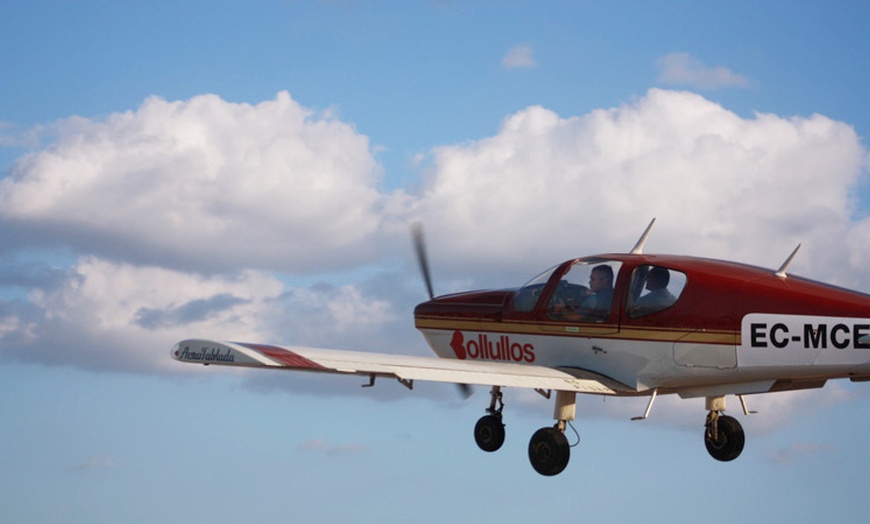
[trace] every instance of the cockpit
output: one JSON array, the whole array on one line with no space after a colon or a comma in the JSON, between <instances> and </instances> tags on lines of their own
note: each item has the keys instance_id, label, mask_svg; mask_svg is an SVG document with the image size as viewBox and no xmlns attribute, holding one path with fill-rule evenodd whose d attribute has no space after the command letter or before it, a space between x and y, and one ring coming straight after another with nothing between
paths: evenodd
<instances>
[{"instance_id":1,"label":"cockpit","mask_svg":"<svg viewBox=\"0 0 870 524\"><path fill-rule=\"evenodd\" d=\"M660 265L646 264L623 268L623 261L596 257L570 261L551 268L535 277L516 292L513 307L514 312L531 314L541 308L547 319L555 321L580 322L604 322L621 310L617 306L622 305L627 316L632 319L650 315L669 308L676 303L686 284L686 277L684 273ZM619 273L624 269L626 274Z\"/></svg>"}]
</instances>

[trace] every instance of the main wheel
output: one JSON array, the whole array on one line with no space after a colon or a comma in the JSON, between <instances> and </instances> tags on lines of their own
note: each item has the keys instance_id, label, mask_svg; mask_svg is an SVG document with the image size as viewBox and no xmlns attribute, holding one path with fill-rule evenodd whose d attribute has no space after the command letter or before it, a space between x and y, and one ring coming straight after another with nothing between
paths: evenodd
<instances>
[{"instance_id":1,"label":"main wheel","mask_svg":"<svg viewBox=\"0 0 870 524\"><path fill-rule=\"evenodd\" d=\"M505 432L504 425L500 416L494 415L487 415L480 418L477 422L474 429L474 434L475 442L481 450L488 452L493 452L499 449L503 445L505 438Z\"/></svg>"},{"instance_id":2,"label":"main wheel","mask_svg":"<svg viewBox=\"0 0 870 524\"><path fill-rule=\"evenodd\" d=\"M728 416L719 416L716 422L717 430L716 434L714 434L712 423L705 429L705 445L708 452L714 459L725 462L734 460L740 455L744 447L745 441L745 437L743 429L741 425L735 418Z\"/></svg>"},{"instance_id":3,"label":"main wheel","mask_svg":"<svg viewBox=\"0 0 870 524\"><path fill-rule=\"evenodd\" d=\"M530 441L528 450L531 466L540 474L546 476L557 475L565 469L570 459L570 447L564 434L556 428L549 427L540 429L533 435Z\"/></svg>"}]
</instances>

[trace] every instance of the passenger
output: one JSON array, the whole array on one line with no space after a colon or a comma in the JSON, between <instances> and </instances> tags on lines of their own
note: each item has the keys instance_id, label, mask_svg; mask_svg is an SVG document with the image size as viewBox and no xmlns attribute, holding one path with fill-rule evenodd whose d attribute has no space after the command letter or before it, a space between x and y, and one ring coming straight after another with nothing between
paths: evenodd
<instances>
[{"instance_id":1,"label":"passenger","mask_svg":"<svg viewBox=\"0 0 870 524\"><path fill-rule=\"evenodd\" d=\"M658 311L669 307L675 303L676 297L668 291L667 287L670 280L670 273L666 268L658 266L654 266L649 271L646 282L646 288L650 292L636 300L633 308L647 313Z\"/></svg>"}]
</instances>

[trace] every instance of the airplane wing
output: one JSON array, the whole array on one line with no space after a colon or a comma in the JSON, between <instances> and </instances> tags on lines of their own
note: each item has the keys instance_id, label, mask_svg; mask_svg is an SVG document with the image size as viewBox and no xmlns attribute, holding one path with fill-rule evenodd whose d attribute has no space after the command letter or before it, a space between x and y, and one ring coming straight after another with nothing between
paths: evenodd
<instances>
[{"instance_id":1,"label":"airplane wing","mask_svg":"<svg viewBox=\"0 0 870 524\"><path fill-rule=\"evenodd\" d=\"M385 377L397 379L410 388L415 380L480 385L529 388L594 394L615 395L626 387L603 377L580 370L563 370L542 366L495 362L458 360L433 357L413 356L301 347L284 347L269 345L233 342L222 342L199 339L188 339L180 342L173 347L172 356L177 360L190 363L282 369L338 374L346 374L370 377Z\"/></svg>"}]
</instances>

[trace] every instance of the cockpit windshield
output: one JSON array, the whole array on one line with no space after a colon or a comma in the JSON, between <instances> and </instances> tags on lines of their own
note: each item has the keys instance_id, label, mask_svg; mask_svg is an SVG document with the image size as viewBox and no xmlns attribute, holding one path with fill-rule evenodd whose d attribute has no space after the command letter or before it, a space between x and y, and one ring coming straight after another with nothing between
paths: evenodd
<instances>
[{"instance_id":1,"label":"cockpit windshield","mask_svg":"<svg viewBox=\"0 0 870 524\"><path fill-rule=\"evenodd\" d=\"M514 309L519 312L530 312L534 309L543 290L554 271L561 267L557 265L541 273L532 279L527 283L517 292L514 303Z\"/></svg>"},{"instance_id":2,"label":"cockpit windshield","mask_svg":"<svg viewBox=\"0 0 870 524\"><path fill-rule=\"evenodd\" d=\"M555 272L563 268L552 295L547 297L547 314L550 319L564 321L602 321L610 316L615 278L621 266L620 262L606 259L590 258L577 260L565 269L562 265L551 268L532 279L517 292L513 308L518 312L530 312L535 309L548 283L552 279Z\"/></svg>"}]
</instances>

